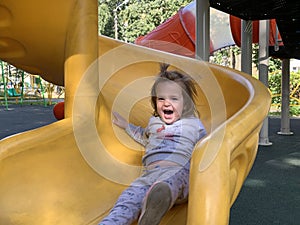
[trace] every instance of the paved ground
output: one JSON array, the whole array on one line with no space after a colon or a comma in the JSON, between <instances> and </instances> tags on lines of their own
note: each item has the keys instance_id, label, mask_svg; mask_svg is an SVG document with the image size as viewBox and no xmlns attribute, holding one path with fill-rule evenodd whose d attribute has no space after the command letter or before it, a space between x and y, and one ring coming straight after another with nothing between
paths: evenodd
<instances>
[{"instance_id":1,"label":"paved ground","mask_svg":"<svg viewBox=\"0 0 300 225\"><path fill-rule=\"evenodd\" d=\"M7 111L6 106L0 105L0 139L10 135L29 130L46 125L55 121L56 120L53 114L53 106L33 105L23 105L10 104Z\"/></svg>"},{"instance_id":2,"label":"paved ground","mask_svg":"<svg viewBox=\"0 0 300 225\"><path fill-rule=\"evenodd\" d=\"M237 200L234 204L231 210L230 225L300 225L300 119L291 119L291 130L295 134L291 136L283 136L276 134L280 129L280 119L276 118L269 118L269 138L273 145L266 147L260 146L256 160L252 169ZM7 111L4 106L0 106L0 139L13 134L45 125L56 121L52 112L54 106L30 106L10 105Z\"/></svg>"},{"instance_id":3,"label":"paved ground","mask_svg":"<svg viewBox=\"0 0 300 225\"><path fill-rule=\"evenodd\" d=\"M256 160L252 169L237 200L232 207L230 225L300 225L300 119L291 119L291 130L295 134L291 136L286 136L278 135L277 132L280 131L280 119L269 118L269 138L273 145L266 147L260 146Z\"/></svg>"}]
</instances>

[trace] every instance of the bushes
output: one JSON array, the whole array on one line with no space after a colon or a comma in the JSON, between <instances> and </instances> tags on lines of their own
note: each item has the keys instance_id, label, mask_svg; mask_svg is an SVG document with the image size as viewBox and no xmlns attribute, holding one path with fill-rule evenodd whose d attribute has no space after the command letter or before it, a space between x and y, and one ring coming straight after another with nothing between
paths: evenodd
<instances>
[{"instance_id":1,"label":"bushes","mask_svg":"<svg viewBox=\"0 0 300 225\"><path fill-rule=\"evenodd\" d=\"M275 71L269 74L269 88L272 94L272 101L271 114L280 114L281 102L281 73L280 69ZM293 116L300 116L300 72L294 73L296 72L291 72L290 77L290 115Z\"/></svg>"}]
</instances>

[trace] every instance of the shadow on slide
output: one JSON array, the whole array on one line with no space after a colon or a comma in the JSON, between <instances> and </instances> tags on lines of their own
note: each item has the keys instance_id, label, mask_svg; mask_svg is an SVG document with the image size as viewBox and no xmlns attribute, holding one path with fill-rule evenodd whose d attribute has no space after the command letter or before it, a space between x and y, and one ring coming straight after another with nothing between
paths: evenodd
<instances>
[{"instance_id":1,"label":"shadow on slide","mask_svg":"<svg viewBox=\"0 0 300 225\"><path fill-rule=\"evenodd\" d=\"M133 123L145 126L152 112L149 93L155 75L159 70L159 62L169 63L174 68L190 74L195 80L198 90L197 107L201 114L201 118L208 131L208 135L196 145L192 158L191 169L189 203L176 206L160 222L165 225L200 224L213 224L224 225L229 223L229 212L255 159L258 142L258 136L263 120L267 115L270 103L269 91L259 81L237 71L192 59L120 42L104 37L98 37L97 32L97 1L87 0L78 1L72 0L47 2L47 8L42 1L27 0L22 7L32 6L38 21L28 33L22 33L23 19L20 15L22 11L9 1L0 0L0 7L4 20L0 29L7 37L7 49L0 54L0 58L32 73L39 72L43 78L58 84L64 84L66 92L65 103L65 119L46 126L0 140L0 224L29 225L97 224L108 212L121 192L141 171L140 161L144 150L118 128L111 124L111 111L118 111ZM60 23L49 23L49 28L41 32L38 28L44 24L52 14L50 8L56 8L61 14ZM8 22L12 17L16 23Z\"/></svg>"}]
</instances>

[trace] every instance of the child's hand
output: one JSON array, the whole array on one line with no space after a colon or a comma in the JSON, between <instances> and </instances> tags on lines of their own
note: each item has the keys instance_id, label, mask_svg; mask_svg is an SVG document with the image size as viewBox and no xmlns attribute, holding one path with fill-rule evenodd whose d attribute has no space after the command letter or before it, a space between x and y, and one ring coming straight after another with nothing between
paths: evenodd
<instances>
[{"instance_id":1,"label":"child's hand","mask_svg":"<svg viewBox=\"0 0 300 225\"><path fill-rule=\"evenodd\" d=\"M128 123L125 118L120 115L119 113L115 112L113 112L114 119L112 120L114 124L124 129L128 126Z\"/></svg>"}]
</instances>

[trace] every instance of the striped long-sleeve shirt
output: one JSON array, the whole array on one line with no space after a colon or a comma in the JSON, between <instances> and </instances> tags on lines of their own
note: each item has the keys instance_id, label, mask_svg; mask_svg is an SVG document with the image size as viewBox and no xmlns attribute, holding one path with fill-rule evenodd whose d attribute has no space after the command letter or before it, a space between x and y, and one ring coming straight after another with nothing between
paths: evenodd
<instances>
[{"instance_id":1,"label":"striped long-sleeve shirt","mask_svg":"<svg viewBox=\"0 0 300 225\"><path fill-rule=\"evenodd\" d=\"M143 157L143 165L146 166L156 161L164 160L174 162L179 164L183 166L188 163L190 159L195 145L202 137L206 135L205 129L201 121L197 117L182 118L172 124L166 124L158 117L152 117L150 119L148 125L144 128L130 124L129 124L125 131L136 141L145 146L145 154Z\"/></svg>"}]
</instances>

